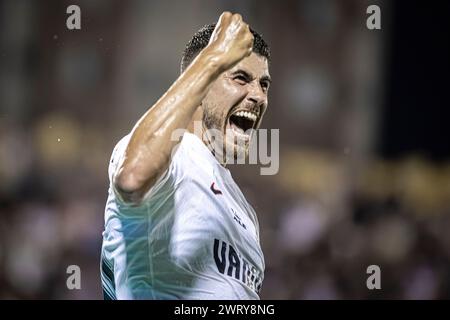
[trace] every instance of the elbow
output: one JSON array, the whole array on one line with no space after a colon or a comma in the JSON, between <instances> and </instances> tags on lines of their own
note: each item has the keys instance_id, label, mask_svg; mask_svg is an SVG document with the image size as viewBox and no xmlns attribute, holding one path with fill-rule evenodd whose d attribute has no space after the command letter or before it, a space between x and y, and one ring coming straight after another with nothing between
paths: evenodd
<instances>
[{"instance_id":1,"label":"elbow","mask_svg":"<svg viewBox=\"0 0 450 320\"><path fill-rule=\"evenodd\" d=\"M112 184L115 191L122 201L135 206L140 205L147 193L157 181L163 171L167 169L168 165L161 165L157 159L154 159L145 166L133 164L127 164L123 163L117 167L116 171L113 175L112 180Z\"/></svg>"},{"instance_id":2,"label":"elbow","mask_svg":"<svg viewBox=\"0 0 450 320\"><path fill-rule=\"evenodd\" d=\"M146 191L146 183L141 179L133 172L127 172L124 170L120 170L117 174L113 176L113 185L116 191L119 195L122 200L127 203L133 205L139 205L142 201Z\"/></svg>"}]
</instances>

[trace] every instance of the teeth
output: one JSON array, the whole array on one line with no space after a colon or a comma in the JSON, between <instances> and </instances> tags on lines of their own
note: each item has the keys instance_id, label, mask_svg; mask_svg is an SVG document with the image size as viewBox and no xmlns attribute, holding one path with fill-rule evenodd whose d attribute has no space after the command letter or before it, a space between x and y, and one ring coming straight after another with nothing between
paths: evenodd
<instances>
[{"instance_id":1,"label":"teeth","mask_svg":"<svg viewBox=\"0 0 450 320\"><path fill-rule=\"evenodd\" d=\"M253 113L245 111L240 111L236 113L235 114L235 115L240 117L244 117L253 121L256 121L257 117L257 115Z\"/></svg>"}]
</instances>

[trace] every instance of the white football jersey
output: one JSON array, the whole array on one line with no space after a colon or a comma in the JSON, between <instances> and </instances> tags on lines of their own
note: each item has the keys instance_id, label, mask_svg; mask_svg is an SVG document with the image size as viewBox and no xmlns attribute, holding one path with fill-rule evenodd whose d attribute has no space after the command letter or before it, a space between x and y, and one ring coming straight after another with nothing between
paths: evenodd
<instances>
[{"instance_id":1,"label":"white football jersey","mask_svg":"<svg viewBox=\"0 0 450 320\"><path fill-rule=\"evenodd\" d=\"M109 166L110 188L105 210L105 228L103 235L101 270L103 290L105 299L259 299L258 294L261 288L265 264L259 241L259 227L256 214L232 178L230 171L222 166L198 137L193 134L186 132L173 155L168 169L147 193L141 205L133 206L124 202L115 191L111 182L111 178L125 150L130 136L125 136L114 149Z\"/></svg>"}]
</instances>

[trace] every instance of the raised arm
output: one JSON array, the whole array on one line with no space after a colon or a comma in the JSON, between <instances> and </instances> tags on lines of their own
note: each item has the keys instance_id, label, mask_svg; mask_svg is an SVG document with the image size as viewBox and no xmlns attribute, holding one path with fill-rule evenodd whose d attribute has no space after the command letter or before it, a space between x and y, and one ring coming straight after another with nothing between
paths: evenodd
<instances>
[{"instance_id":1,"label":"raised arm","mask_svg":"<svg viewBox=\"0 0 450 320\"><path fill-rule=\"evenodd\" d=\"M168 167L172 149L178 141L171 141L172 132L177 129L187 127L191 121L193 115L207 93L211 84L225 71L231 68L252 52L253 36L247 24L243 22L241 15L224 12L220 17L209 43L198 55L191 64L179 77L159 100L140 118L132 130L130 140L113 176L113 184L115 189L124 201L134 204L139 204L145 194L149 190Z\"/></svg>"}]
</instances>

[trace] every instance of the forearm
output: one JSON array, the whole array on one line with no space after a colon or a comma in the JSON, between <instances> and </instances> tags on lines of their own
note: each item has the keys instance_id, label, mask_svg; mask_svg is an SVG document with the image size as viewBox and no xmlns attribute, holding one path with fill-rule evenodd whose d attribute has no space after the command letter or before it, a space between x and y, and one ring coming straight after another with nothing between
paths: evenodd
<instances>
[{"instance_id":1,"label":"forearm","mask_svg":"<svg viewBox=\"0 0 450 320\"><path fill-rule=\"evenodd\" d=\"M156 181L160 174L166 170L169 163L172 150L178 141L172 141L172 133L177 129L185 129L189 124L194 113L205 96L210 86L220 74L221 70L218 66L218 62L214 60L214 55L205 49L198 56L186 70L167 91L140 119L132 130L130 140L114 177L115 183L125 197L132 201L134 197L139 197Z\"/></svg>"}]
</instances>

